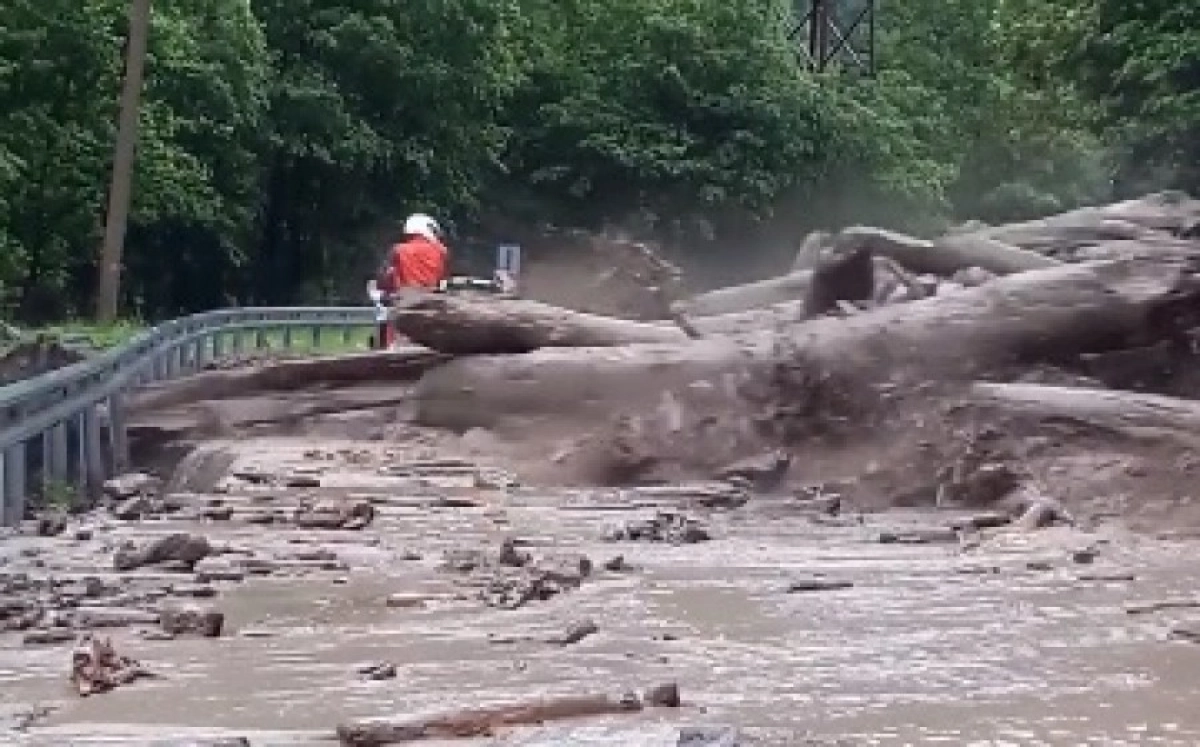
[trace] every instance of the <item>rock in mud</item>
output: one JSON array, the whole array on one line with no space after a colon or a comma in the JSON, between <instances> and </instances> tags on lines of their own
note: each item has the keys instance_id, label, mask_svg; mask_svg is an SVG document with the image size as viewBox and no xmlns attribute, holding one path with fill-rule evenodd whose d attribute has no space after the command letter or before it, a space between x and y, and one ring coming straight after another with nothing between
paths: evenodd
<instances>
[{"instance_id":1,"label":"rock in mud","mask_svg":"<svg viewBox=\"0 0 1200 747\"><path fill-rule=\"evenodd\" d=\"M590 619L585 619L571 623L562 635L550 638L547 642L555 645L564 646L573 645L598 632L599 628L595 621Z\"/></svg>"},{"instance_id":2,"label":"rock in mud","mask_svg":"<svg viewBox=\"0 0 1200 747\"><path fill-rule=\"evenodd\" d=\"M505 566L496 568L479 593L480 599L488 606L503 609L517 609L533 601L545 601L561 593L578 588L592 571L591 560L585 557L579 556L571 558L548 559L519 568Z\"/></svg>"},{"instance_id":3,"label":"rock in mud","mask_svg":"<svg viewBox=\"0 0 1200 747\"><path fill-rule=\"evenodd\" d=\"M500 565L516 567L523 567L529 564L532 560L532 556L528 553L523 553L517 550L516 544L516 540L511 538L507 538L502 542L497 561Z\"/></svg>"},{"instance_id":4,"label":"rock in mud","mask_svg":"<svg viewBox=\"0 0 1200 747\"><path fill-rule=\"evenodd\" d=\"M375 518L376 510L370 502L364 500L351 503L336 501L322 502L308 509L299 511L294 519L297 526L308 529L322 529L361 530L370 525Z\"/></svg>"},{"instance_id":5,"label":"rock in mud","mask_svg":"<svg viewBox=\"0 0 1200 747\"><path fill-rule=\"evenodd\" d=\"M654 707L677 708L681 706L681 699L678 685L673 682L658 685L647 690L643 695L642 700L645 705Z\"/></svg>"},{"instance_id":6,"label":"rock in mud","mask_svg":"<svg viewBox=\"0 0 1200 747\"><path fill-rule=\"evenodd\" d=\"M208 638L217 638L221 636L224 628L225 617L223 613L212 609L190 606L166 606L160 612L160 623L163 631L173 636L196 636Z\"/></svg>"},{"instance_id":7,"label":"rock in mud","mask_svg":"<svg viewBox=\"0 0 1200 747\"><path fill-rule=\"evenodd\" d=\"M128 543L115 552L113 563L116 570L125 572L151 565L156 565L173 562L178 563L189 570L194 569L197 563L212 553L212 548L206 537L187 533L174 533L149 542L140 547Z\"/></svg>"},{"instance_id":8,"label":"rock in mud","mask_svg":"<svg viewBox=\"0 0 1200 747\"><path fill-rule=\"evenodd\" d=\"M966 506L989 506L1002 499L1018 488L1020 479L1016 472L1004 462L994 461L975 462L975 452L970 452L942 473L938 489L939 505L948 502Z\"/></svg>"},{"instance_id":9,"label":"rock in mud","mask_svg":"<svg viewBox=\"0 0 1200 747\"><path fill-rule=\"evenodd\" d=\"M138 495L149 496L157 494L162 488L162 480L155 476L144 473L130 473L111 478L103 483L102 490L107 497L114 500L124 500Z\"/></svg>"},{"instance_id":10,"label":"rock in mud","mask_svg":"<svg viewBox=\"0 0 1200 747\"><path fill-rule=\"evenodd\" d=\"M628 563L623 555L617 555L604 563L602 567L607 571L617 573L626 572L633 570L633 566Z\"/></svg>"},{"instance_id":11,"label":"rock in mud","mask_svg":"<svg viewBox=\"0 0 1200 747\"><path fill-rule=\"evenodd\" d=\"M670 512L660 512L652 518L630 521L623 526L612 529L605 534L604 540L610 542L629 541L660 542L678 545L697 543L713 539L708 529L699 522L684 515Z\"/></svg>"},{"instance_id":12,"label":"rock in mud","mask_svg":"<svg viewBox=\"0 0 1200 747\"><path fill-rule=\"evenodd\" d=\"M65 513L56 511L42 514L38 517L35 530L38 536L43 537L53 537L61 535L66 531L68 519Z\"/></svg>"},{"instance_id":13,"label":"rock in mud","mask_svg":"<svg viewBox=\"0 0 1200 747\"><path fill-rule=\"evenodd\" d=\"M487 567L490 563L486 553L480 550L453 548L444 552L443 559L441 566L443 570L461 573L469 573L479 569Z\"/></svg>"},{"instance_id":14,"label":"rock in mud","mask_svg":"<svg viewBox=\"0 0 1200 747\"><path fill-rule=\"evenodd\" d=\"M715 478L725 480L739 478L746 481L755 492L770 492L781 487L786 477L791 464L791 455L781 450L776 450L768 453L736 461L717 471Z\"/></svg>"}]
</instances>

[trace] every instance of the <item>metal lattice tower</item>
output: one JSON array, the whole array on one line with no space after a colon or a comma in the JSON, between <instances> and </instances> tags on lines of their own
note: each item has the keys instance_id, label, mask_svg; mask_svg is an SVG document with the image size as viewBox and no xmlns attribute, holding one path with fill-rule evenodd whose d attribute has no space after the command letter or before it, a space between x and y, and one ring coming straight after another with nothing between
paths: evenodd
<instances>
[{"instance_id":1,"label":"metal lattice tower","mask_svg":"<svg viewBox=\"0 0 1200 747\"><path fill-rule=\"evenodd\" d=\"M788 37L802 44L810 68L818 73L837 68L872 76L876 68L876 0L796 0L796 19Z\"/></svg>"}]
</instances>

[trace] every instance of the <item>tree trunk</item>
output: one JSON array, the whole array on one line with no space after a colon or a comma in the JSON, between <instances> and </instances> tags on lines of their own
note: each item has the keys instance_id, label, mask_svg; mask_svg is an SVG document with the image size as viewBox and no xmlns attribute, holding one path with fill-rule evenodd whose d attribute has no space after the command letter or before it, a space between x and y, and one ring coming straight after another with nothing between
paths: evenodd
<instances>
[{"instance_id":1,"label":"tree trunk","mask_svg":"<svg viewBox=\"0 0 1200 747\"><path fill-rule=\"evenodd\" d=\"M140 387L129 404L131 414L154 411L205 401L244 397L274 391L288 391L325 386L343 386L373 382L413 382L428 370L446 360L446 356L423 348L413 348L296 360L283 360L225 370L204 371L181 379Z\"/></svg>"},{"instance_id":2,"label":"tree trunk","mask_svg":"<svg viewBox=\"0 0 1200 747\"><path fill-rule=\"evenodd\" d=\"M751 283L719 289L695 296L686 305L687 312L694 318L742 312L780 303L805 300L812 277L811 271L805 270Z\"/></svg>"},{"instance_id":3,"label":"tree trunk","mask_svg":"<svg viewBox=\"0 0 1200 747\"><path fill-rule=\"evenodd\" d=\"M526 426L530 419L548 419L581 423L605 421L622 408L649 406L657 401L662 392L686 388L694 382L733 373L750 360L729 340L713 339L670 345L639 344L615 347L546 348L520 355L474 356L455 359L423 376L413 393L417 404L416 419L422 424L464 430L476 427L497 428L514 424Z\"/></svg>"},{"instance_id":4,"label":"tree trunk","mask_svg":"<svg viewBox=\"0 0 1200 747\"><path fill-rule=\"evenodd\" d=\"M1142 240L1155 235L1181 235L1186 226L1200 218L1200 201L1178 192L1164 192L1099 207L1086 207L1039 219L981 229L971 234L1054 256L1071 253L1080 248L1112 241Z\"/></svg>"},{"instance_id":5,"label":"tree trunk","mask_svg":"<svg viewBox=\"0 0 1200 747\"><path fill-rule=\"evenodd\" d=\"M523 353L546 347L600 347L641 343L677 343L686 341L689 336L675 326L631 321L578 312L534 301L496 297L426 293L402 298L393 306L392 317L398 332L416 343L444 353L459 355Z\"/></svg>"},{"instance_id":6,"label":"tree trunk","mask_svg":"<svg viewBox=\"0 0 1200 747\"><path fill-rule=\"evenodd\" d=\"M777 334L765 329L731 340L712 339L673 345L636 345L612 348L544 349L517 356L491 356L455 360L426 374L417 385L418 419L427 424L462 428L493 426L507 418L533 415L586 419L631 412L660 402L666 391L683 400L696 393L723 392L780 362L804 370L826 381L877 382L899 376L944 379L967 377L1022 359L1042 359L1125 346L1135 337L1161 338L1169 333L1160 317L1170 318L1170 304L1197 296L1181 269L1151 262L1119 261L1054 267L1000 278L987 284L913 302L881 307L845 318L826 317L790 325Z\"/></svg>"},{"instance_id":7,"label":"tree trunk","mask_svg":"<svg viewBox=\"0 0 1200 747\"><path fill-rule=\"evenodd\" d=\"M1200 402L1158 395L1102 389L1026 384L975 383L969 391L965 402L973 407L1034 421L1075 424L1108 432L1132 439L1154 439L1166 437L1190 446L1200 445Z\"/></svg>"},{"instance_id":8,"label":"tree trunk","mask_svg":"<svg viewBox=\"0 0 1200 747\"><path fill-rule=\"evenodd\" d=\"M853 227L845 230L837 237L840 243L861 245L875 255L890 258L911 271L948 276L960 270L977 267L999 275L1004 275L1056 266L1059 262L1051 258L975 234L950 235L933 242L879 229L863 227Z\"/></svg>"}]
</instances>

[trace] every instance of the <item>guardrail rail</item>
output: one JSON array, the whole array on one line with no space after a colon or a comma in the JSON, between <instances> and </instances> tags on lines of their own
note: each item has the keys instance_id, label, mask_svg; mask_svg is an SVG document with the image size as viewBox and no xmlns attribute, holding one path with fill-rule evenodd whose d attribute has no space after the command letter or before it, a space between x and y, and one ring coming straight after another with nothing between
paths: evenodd
<instances>
[{"instance_id":1,"label":"guardrail rail","mask_svg":"<svg viewBox=\"0 0 1200 747\"><path fill-rule=\"evenodd\" d=\"M148 330L119 347L73 365L0 387L0 525L12 526L24 519L32 478L46 495L55 485L65 485L83 495L97 493L105 480L128 469L128 443L126 434L124 400L133 388L195 372L220 360L246 354L248 345L257 350L269 349L269 335L279 333L283 350L294 348L298 333L309 332L313 347L320 348L325 331L339 331L347 344L356 330L376 327L375 310L370 307L225 308L175 319Z\"/></svg>"}]
</instances>

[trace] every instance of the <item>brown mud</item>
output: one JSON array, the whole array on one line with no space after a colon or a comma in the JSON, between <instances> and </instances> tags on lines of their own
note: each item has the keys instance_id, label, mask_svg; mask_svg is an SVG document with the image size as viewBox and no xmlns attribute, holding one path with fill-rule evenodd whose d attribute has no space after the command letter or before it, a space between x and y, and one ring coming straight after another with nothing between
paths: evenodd
<instances>
[{"instance_id":1,"label":"brown mud","mask_svg":"<svg viewBox=\"0 0 1200 747\"><path fill-rule=\"evenodd\" d=\"M253 745L335 745L334 728L349 721L499 705L535 698L625 691L663 680L678 683L683 707L513 729L459 744L679 745L679 727L734 727L743 744L1196 744L1200 739L1195 673L1200 649L1171 635L1197 616L1195 541L1134 534L1114 520L1030 532L1004 527L963 534L947 529L963 523L963 511L832 512L788 495L754 497L736 509L703 508L686 485L659 489L539 489L513 486L501 465L458 461L446 447L276 438L231 443L229 475L174 500L178 510L129 522L100 513L75 519L58 538L12 537L2 543L1 577L91 585L105 606L155 610L165 598L219 608L226 622L221 637L162 637L159 625L142 623L103 629L118 649L156 676L80 699L68 681L73 636L60 643L26 644L27 630L0 634L4 743L25 745L216 744L216 737L245 737ZM578 585L508 610L487 605L483 591L522 566L584 555L592 565ZM122 574L111 569L113 552L126 539L140 541L177 532L203 535L217 553L188 572L142 569ZM605 540L614 527L663 512L679 513L706 527L710 540L686 543ZM288 520L303 503L364 500L375 508L375 520L362 530L303 530ZM3 595L56 611L55 595L10 590ZM227 520L200 519L197 507L229 509ZM590 635L571 635L585 620L596 627ZM280 523L249 523L273 511ZM380 665L396 677L366 676Z\"/></svg>"}]
</instances>

